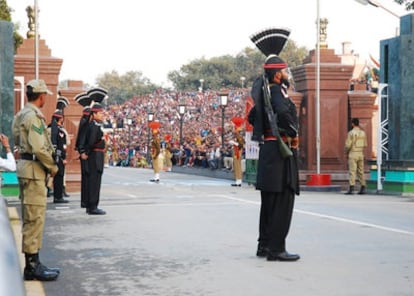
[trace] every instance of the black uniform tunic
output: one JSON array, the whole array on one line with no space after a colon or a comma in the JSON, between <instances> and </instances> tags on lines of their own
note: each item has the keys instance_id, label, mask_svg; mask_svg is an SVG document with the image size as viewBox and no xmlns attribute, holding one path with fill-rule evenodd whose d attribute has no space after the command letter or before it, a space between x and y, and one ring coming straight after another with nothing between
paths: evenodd
<instances>
[{"instance_id":1,"label":"black uniform tunic","mask_svg":"<svg viewBox=\"0 0 414 296\"><path fill-rule=\"evenodd\" d=\"M88 114L82 116L79 123L76 141L75 147L80 154L85 153L86 138L88 129L90 123L89 121L90 115ZM87 161L80 158L81 172L81 208L87 208L88 184L88 168Z\"/></svg>"},{"instance_id":2,"label":"black uniform tunic","mask_svg":"<svg viewBox=\"0 0 414 296\"><path fill-rule=\"evenodd\" d=\"M66 134L61 125L57 125L57 134L51 133L55 137L52 140L53 145L56 147L55 154L55 160L57 165L59 169L57 173L53 178L53 196L54 200L63 198L63 179L65 175L65 166L63 162L66 158Z\"/></svg>"}]
</instances>

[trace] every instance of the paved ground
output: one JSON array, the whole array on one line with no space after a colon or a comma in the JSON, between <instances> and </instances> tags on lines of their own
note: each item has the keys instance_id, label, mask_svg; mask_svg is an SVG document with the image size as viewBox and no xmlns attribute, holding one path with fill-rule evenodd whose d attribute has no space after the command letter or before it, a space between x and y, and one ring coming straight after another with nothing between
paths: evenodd
<instances>
[{"instance_id":1,"label":"paved ground","mask_svg":"<svg viewBox=\"0 0 414 296\"><path fill-rule=\"evenodd\" d=\"M259 193L251 186L236 188L229 186L232 181L174 173L162 173L160 185L147 182L153 176L150 170L111 167L105 171L101 196L101 207L109 213L105 216L88 216L79 206L79 194L72 194L68 207L49 204L44 246L40 256L47 265L58 265L63 269L58 282L44 283L43 288L47 296L140 295L227 295L311 295L319 296L388 295L414 296L414 197L364 195L346 196L340 193L303 192L297 199L288 245L288 251L300 253L302 259L296 263L270 262L255 257L259 208ZM28 287L28 296L34 295Z\"/></svg>"}]
</instances>

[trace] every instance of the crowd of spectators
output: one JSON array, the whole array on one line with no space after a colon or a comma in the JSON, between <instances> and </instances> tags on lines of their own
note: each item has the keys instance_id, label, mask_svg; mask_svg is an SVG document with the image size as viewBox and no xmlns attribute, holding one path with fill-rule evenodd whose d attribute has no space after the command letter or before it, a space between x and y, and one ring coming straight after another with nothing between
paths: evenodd
<instances>
[{"instance_id":1,"label":"crowd of spectators","mask_svg":"<svg viewBox=\"0 0 414 296\"><path fill-rule=\"evenodd\" d=\"M231 163L222 159L230 160L232 148L227 142L234 138L234 129L231 119L236 116L245 117L247 89L235 89L228 92L228 103L224 108L224 122L223 120L223 108L220 104L220 92L211 90L188 92L183 92L159 90L149 95L137 96L120 105L113 105L109 104L106 108L106 120L104 125L108 144L108 165L120 166L147 167L149 158L148 149L151 138L151 131L148 125L149 121L148 114L153 111L155 120L161 122L160 133L162 139L169 134L173 155L172 159L173 165L186 166L195 166L214 169L225 166L226 169L231 169ZM178 108L183 102L186 106L184 115L179 115ZM222 130L223 121L225 130ZM182 130L180 130L182 119ZM221 142L224 137L224 144Z\"/></svg>"}]
</instances>

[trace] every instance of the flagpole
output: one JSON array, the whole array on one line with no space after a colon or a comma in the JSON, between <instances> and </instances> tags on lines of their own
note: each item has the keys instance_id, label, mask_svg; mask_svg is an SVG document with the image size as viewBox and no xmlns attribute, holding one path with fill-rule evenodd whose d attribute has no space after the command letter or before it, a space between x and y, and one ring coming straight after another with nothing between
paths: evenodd
<instances>
[{"instance_id":1,"label":"flagpole","mask_svg":"<svg viewBox=\"0 0 414 296\"><path fill-rule=\"evenodd\" d=\"M39 43L38 24L38 1L36 0L34 0L35 21L35 79L39 79Z\"/></svg>"},{"instance_id":2,"label":"flagpole","mask_svg":"<svg viewBox=\"0 0 414 296\"><path fill-rule=\"evenodd\" d=\"M316 159L317 173L319 176L320 172L320 2L321 1L317 0L317 27L316 60Z\"/></svg>"}]
</instances>

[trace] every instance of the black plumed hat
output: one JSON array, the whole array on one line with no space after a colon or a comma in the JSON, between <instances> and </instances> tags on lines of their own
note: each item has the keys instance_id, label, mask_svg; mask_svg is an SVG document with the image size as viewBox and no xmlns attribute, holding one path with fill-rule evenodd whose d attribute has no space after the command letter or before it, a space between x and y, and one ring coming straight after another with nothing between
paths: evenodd
<instances>
[{"instance_id":1,"label":"black plumed hat","mask_svg":"<svg viewBox=\"0 0 414 296\"><path fill-rule=\"evenodd\" d=\"M86 92L84 92L77 94L74 98L74 100L82 106L84 107L89 106L90 106L92 101L90 97L88 96Z\"/></svg>"},{"instance_id":2,"label":"black plumed hat","mask_svg":"<svg viewBox=\"0 0 414 296\"><path fill-rule=\"evenodd\" d=\"M61 109L56 109L53 114L52 117L57 118L63 118L64 114L63 116L63 110Z\"/></svg>"},{"instance_id":3,"label":"black plumed hat","mask_svg":"<svg viewBox=\"0 0 414 296\"><path fill-rule=\"evenodd\" d=\"M58 98L57 101L56 109L62 110L63 112L64 108L66 108L69 104L69 102L67 98L62 96Z\"/></svg>"},{"instance_id":4,"label":"black plumed hat","mask_svg":"<svg viewBox=\"0 0 414 296\"><path fill-rule=\"evenodd\" d=\"M103 106L99 103L94 103L91 107L91 112L98 112L103 110Z\"/></svg>"},{"instance_id":5,"label":"black plumed hat","mask_svg":"<svg viewBox=\"0 0 414 296\"><path fill-rule=\"evenodd\" d=\"M104 89L99 87L95 87L90 89L87 91L87 94L91 100L92 101L99 103L100 103L104 100L107 95L107 90Z\"/></svg>"},{"instance_id":6,"label":"black plumed hat","mask_svg":"<svg viewBox=\"0 0 414 296\"><path fill-rule=\"evenodd\" d=\"M283 49L287 41L290 34L290 30L285 28L268 28L257 32L250 36L251 40L256 46L266 57L264 68L282 69L287 67L287 63L278 56Z\"/></svg>"}]
</instances>

